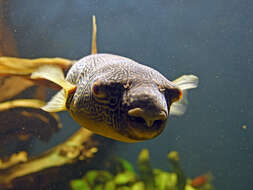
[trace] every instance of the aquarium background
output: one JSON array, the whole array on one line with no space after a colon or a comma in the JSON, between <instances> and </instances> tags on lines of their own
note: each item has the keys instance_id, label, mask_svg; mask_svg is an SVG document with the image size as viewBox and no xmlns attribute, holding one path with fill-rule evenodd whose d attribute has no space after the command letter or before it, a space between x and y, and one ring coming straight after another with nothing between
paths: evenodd
<instances>
[{"instance_id":1,"label":"aquarium background","mask_svg":"<svg viewBox=\"0 0 253 190\"><path fill-rule=\"evenodd\" d=\"M43 0L14 0L6 2L6 8L10 10L6 19L16 37L20 57L32 58L41 57L63 57L71 59L78 59L90 54L91 32L91 15L96 15L98 27L98 52L117 54L131 58L143 64L153 67L172 80L183 74L194 74L200 77L200 86L189 93L189 106L187 112L182 117L171 117L163 133L155 139L141 143L129 144L117 142L113 149L114 154L135 162L139 151L143 148L149 148L153 167L167 168L168 164L165 156L168 151L173 150L179 151L182 165L187 175L193 177L211 171L214 177L214 186L218 189L243 190L252 189L253 161L253 90L252 86L253 82L253 1L249 0L149 0L130 0L126 1L112 0L103 1L95 0L63 0L59 1ZM64 124L62 129L59 133L55 134L49 143L34 142L31 147L30 152L35 155L67 139L79 126L70 117L67 113L61 113L61 119Z\"/></svg>"}]
</instances>

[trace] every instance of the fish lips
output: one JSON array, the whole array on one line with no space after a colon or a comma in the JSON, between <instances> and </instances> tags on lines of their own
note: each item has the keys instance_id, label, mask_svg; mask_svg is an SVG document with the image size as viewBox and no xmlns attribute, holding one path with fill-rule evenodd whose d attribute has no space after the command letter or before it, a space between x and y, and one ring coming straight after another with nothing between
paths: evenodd
<instances>
[{"instance_id":1,"label":"fish lips","mask_svg":"<svg viewBox=\"0 0 253 190\"><path fill-rule=\"evenodd\" d=\"M144 119L143 119L139 117L134 117L127 115L126 122L127 125L124 131L124 132L126 136L134 141L142 141L154 138L160 134L164 129L166 125L167 119L163 120L157 120L153 122L152 126L148 126Z\"/></svg>"}]
</instances>

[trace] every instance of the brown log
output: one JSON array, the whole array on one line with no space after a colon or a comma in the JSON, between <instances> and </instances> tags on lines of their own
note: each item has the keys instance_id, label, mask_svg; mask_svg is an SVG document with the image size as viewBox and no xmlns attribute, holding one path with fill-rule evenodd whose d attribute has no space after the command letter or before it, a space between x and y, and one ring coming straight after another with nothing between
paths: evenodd
<instances>
[{"instance_id":1,"label":"brown log","mask_svg":"<svg viewBox=\"0 0 253 190\"><path fill-rule=\"evenodd\" d=\"M68 140L61 144L51 149L39 156L31 158L24 162L2 170L0 170L0 189L27 189L25 190L34 189L42 189L51 185L59 182L67 184L70 179L74 177L78 177L79 174L94 166L94 162L97 164L98 159L101 159L101 155L105 154L106 146L113 144L113 140L106 139L103 137L95 135L91 132L87 130L82 128L72 135ZM98 161L101 163L102 160Z\"/></svg>"}]
</instances>

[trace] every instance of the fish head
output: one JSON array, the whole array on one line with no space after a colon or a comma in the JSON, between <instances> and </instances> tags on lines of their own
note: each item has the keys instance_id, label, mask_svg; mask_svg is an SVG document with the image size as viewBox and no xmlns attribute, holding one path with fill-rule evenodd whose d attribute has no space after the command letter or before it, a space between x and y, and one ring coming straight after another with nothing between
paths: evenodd
<instances>
[{"instance_id":1,"label":"fish head","mask_svg":"<svg viewBox=\"0 0 253 190\"><path fill-rule=\"evenodd\" d=\"M137 141L141 141L151 139L159 135L164 129L169 116L170 108L171 104L176 101L180 98L180 90L173 85L169 85L169 80L167 85L159 84L153 81L146 81L142 79L138 81L134 81L131 86L124 92L122 102L122 109L121 111L123 120L120 121L125 122L124 134L128 136L130 139L134 139Z\"/></svg>"}]
</instances>

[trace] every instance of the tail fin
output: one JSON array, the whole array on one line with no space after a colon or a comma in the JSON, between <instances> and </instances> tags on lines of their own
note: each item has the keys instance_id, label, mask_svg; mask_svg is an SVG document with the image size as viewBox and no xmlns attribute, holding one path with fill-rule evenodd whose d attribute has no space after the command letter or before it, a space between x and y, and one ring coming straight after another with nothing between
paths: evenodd
<instances>
[{"instance_id":1,"label":"tail fin","mask_svg":"<svg viewBox=\"0 0 253 190\"><path fill-rule=\"evenodd\" d=\"M178 101L173 103L170 108L170 114L173 115L182 115L186 111L187 103L188 105L187 96L187 90L190 89L195 88L198 86L198 82L199 80L197 76L193 75L184 75L173 81L177 86L181 91L182 89L183 94L182 98Z\"/></svg>"}]
</instances>

